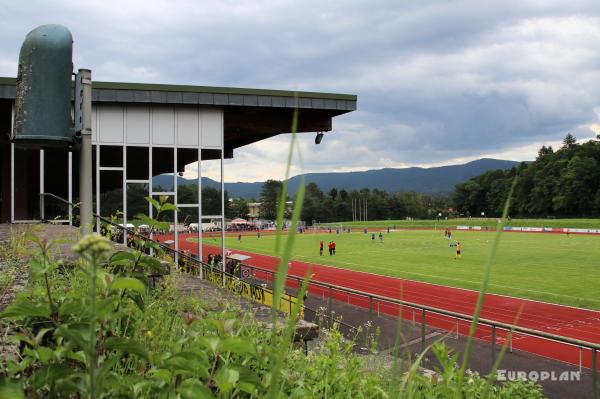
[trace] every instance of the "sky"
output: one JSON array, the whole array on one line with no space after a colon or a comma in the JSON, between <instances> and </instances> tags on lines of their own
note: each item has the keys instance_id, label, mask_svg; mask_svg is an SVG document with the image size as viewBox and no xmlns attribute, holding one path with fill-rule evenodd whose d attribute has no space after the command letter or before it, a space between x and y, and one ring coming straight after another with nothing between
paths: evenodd
<instances>
[{"instance_id":1,"label":"sky","mask_svg":"<svg viewBox=\"0 0 600 399\"><path fill-rule=\"evenodd\" d=\"M56 23L68 26L74 37L74 68L92 68L94 80L241 87L357 94L358 110L333 119L333 130L326 133L321 145L314 145L314 133L300 134L291 173L356 171L388 167L433 166L462 163L483 157L522 161L534 159L542 144L557 147L569 131L582 142L600 133L600 0L471 0L459 1L309 0L191 1L165 0L125 1L16 1L0 0L0 76L15 76L20 45L28 32L41 24ZM225 181L259 181L284 178L291 135L285 134L234 150L234 159L225 161ZM216 164L203 165L203 173L215 178ZM186 177L194 177L196 169L193 164L186 169Z\"/></svg>"}]
</instances>

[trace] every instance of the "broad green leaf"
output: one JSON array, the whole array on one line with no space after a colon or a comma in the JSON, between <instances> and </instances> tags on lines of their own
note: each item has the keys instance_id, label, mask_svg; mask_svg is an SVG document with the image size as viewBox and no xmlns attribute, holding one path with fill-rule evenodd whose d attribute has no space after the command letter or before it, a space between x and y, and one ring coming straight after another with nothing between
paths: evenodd
<instances>
[{"instance_id":1,"label":"broad green leaf","mask_svg":"<svg viewBox=\"0 0 600 399\"><path fill-rule=\"evenodd\" d=\"M170 371L166 369L153 369L149 371L149 373L153 379L159 380L165 383L165 384L169 384L172 378L172 375Z\"/></svg>"},{"instance_id":2,"label":"broad green leaf","mask_svg":"<svg viewBox=\"0 0 600 399\"><path fill-rule=\"evenodd\" d=\"M78 352L69 351L67 354L67 358L68 358L75 361L80 362L83 364L87 363L86 362L86 360L85 353L82 351L76 351Z\"/></svg>"},{"instance_id":3,"label":"broad green leaf","mask_svg":"<svg viewBox=\"0 0 600 399\"><path fill-rule=\"evenodd\" d=\"M161 269L163 269L159 260L154 257L146 256L142 256L138 264L145 267L149 268L155 271L164 271Z\"/></svg>"},{"instance_id":4,"label":"broad green leaf","mask_svg":"<svg viewBox=\"0 0 600 399\"><path fill-rule=\"evenodd\" d=\"M149 357L147 352L143 345L137 341L131 340L125 338L117 337L109 337L105 342L105 348L111 350L118 350L123 351L127 353L134 354L144 359L149 361Z\"/></svg>"},{"instance_id":5,"label":"broad green leaf","mask_svg":"<svg viewBox=\"0 0 600 399\"><path fill-rule=\"evenodd\" d=\"M174 211L178 209L174 204L170 203L163 203L161 206L161 212Z\"/></svg>"},{"instance_id":6,"label":"broad green leaf","mask_svg":"<svg viewBox=\"0 0 600 399\"><path fill-rule=\"evenodd\" d=\"M208 378L209 374L208 370L210 366L208 359L203 353L187 352L180 352L167 359L165 363L170 367L171 371L177 374L183 374L195 376L203 378Z\"/></svg>"},{"instance_id":7,"label":"broad green leaf","mask_svg":"<svg viewBox=\"0 0 600 399\"><path fill-rule=\"evenodd\" d=\"M220 338L216 336L203 336L205 337L200 337L199 340L200 344L214 353L215 352L219 349L220 343Z\"/></svg>"},{"instance_id":8,"label":"broad green leaf","mask_svg":"<svg viewBox=\"0 0 600 399\"><path fill-rule=\"evenodd\" d=\"M149 196L145 197L145 199L151 203L156 210L159 211L161 210L161 206L159 202L153 198Z\"/></svg>"},{"instance_id":9,"label":"broad green leaf","mask_svg":"<svg viewBox=\"0 0 600 399\"><path fill-rule=\"evenodd\" d=\"M61 317L71 316L72 317L78 317L83 316L86 312L85 306L82 298L66 298L60 305L58 309L58 315Z\"/></svg>"},{"instance_id":10,"label":"broad green leaf","mask_svg":"<svg viewBox=\"0 0 600 399\"><path fill-rule=\"evenodd\" d=\"M139 213L134 218L134 223L139 225L144 224L151 226L154 226L155 222L155 219L151 218L147 215Z\"/></svg>"},{"instance_id":11,"label":"broad green leaf","mask_svg":"<svg viewBox=\"0 0 600 399\"><path fill-rule=\"evenodd\" d=\"M89 324L85 323L74 323L69 325L65 324L60 325L55 332L55 336L59 336L64 338L68 341L63 345L67 346L68 343L71 347L72 350L74 347L88 351L89 333Z\"/></svg>"},{"instance_id":12,"label":"broad green leaf","mask_svg":"<svg viewBox=\"0 0 600 399\"><path fill-rule=\"evenodd\" d=\"M41 363L46 363L52 359L54 358L54 353L52 349L47 347L41 346L35 349L37 356Z\"/></svg>"},{"instance_id":13,"label":"broad green leaf","mask_svg":"<svg viewBox=\"0 0 600 399\"><path fill-rule=\"evenodd\" d=\"M227 393L232 390L235 385L239 379L239 372L226 366L222 366L217 372L215 376L215 381L216 385L222 393Z\"/></svg>"},{"instance_id":14,"label":"broad green leaf","mask_svg":"<svg viewBox=\"0 0 600 399\"><path fill-rule=\"evenodd\" d=\"M135 261L137 255L132 252L128 251L119 251L117 252L116 252L110 257L109 262L112 266L115 262L128 261Z\"/></svg>"},{"instance_id":15,"label":"broad green leaf","mask_svg":"<svg viewBox=\"0 0 600 399\"><path fill-rule=\"evenodd\" d=\"M23 296L20 296L0 314L0 318L5 318L13 320L17 320L29 317L37 317L50 318L50 310L48 304L41 304L33 303Z\"/></svg>"},{"instance_id":16,"label":"broad green leaf","mask_svg":"<svg viewBox=\"0 0 600 399\"><path fill-rule=\"evenodd\" d=\"M257 373L250 369L246 367L239 365L235 365L231 367L239 373L240 384L243 381L249 383L251 383L255 385L259 385L260 383L260 379Z\"/></svg>"},{"instance_id":17,"label":"broad green leaf","mask_svg":"<svg viewBox=\"0 0 600 399\"><path fill-rule=\"evenodd\" d=\"M220 342L219 351L223 352L227 351L243 355L245 354L256 355L256 351L254 346L251 340L245 339L241 337L229 337L224 339Z\"/></svg>"},{"instance_id":18,"label":"broad green leaf","mask_svg":"<svg viewBox=\"0 0 600 399\"><path fill-rule=\"evenodd\" d=\"M256 385L242 380L240 380L237 385L237 387L240 391L245 392L253 396L258 396L258 391Z\"/></svg>"},{"instance_id":19,"label":"broad green leaf","mask_svg":"<svg viewBox=\"0 0 600 399\"><path fill-rule=\"evenodd\" d=\"M145 241L144 243L144 247L146 248L153 249L157 251L161 249L160 243L159 245L158 243L151 241Z\"/></svg>"},{"instance_id":20,"label":"broad green leaf","mask_svg":"<svg viewBox=\"0 0 600 399\"><path fill-rule=\"evenodd\" d=\"M135 291L141 294L146 294L146 287L144 283L138 279L134 278L126 277L119 277L114 279L114 280L110 287L111 291L122 289L126 289Z\"/></svg>"},{"instance_id":21,"label":"broad green leaf","mask_svg":"<svg viewBox=\"0 0 600 399\"><path fill-rule=\"evenodd\" d=\"M193 378L188 378L182 382L178 390L182 398L197 399L210 399L214 398L214 397L209 389L197 379Z\"/></svg>"}]
</instances>

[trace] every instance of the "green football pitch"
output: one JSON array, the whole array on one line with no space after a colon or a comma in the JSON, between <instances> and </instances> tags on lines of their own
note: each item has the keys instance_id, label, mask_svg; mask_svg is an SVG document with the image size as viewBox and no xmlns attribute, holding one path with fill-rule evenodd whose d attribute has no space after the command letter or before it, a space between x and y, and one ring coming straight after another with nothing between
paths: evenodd
<instances>
[{"instance_id":1,"label":"green football pitch","mask_svg":"<svg viewBox=\"0 0 600 399\"><path fill-rule=\"evenodd\" d=\"M373 242L370 231L367 235L360 232L334 234L309 232L297 235L292 259L303 261L439 284L476 290L480 288L485 263L490 251L495 234L491 232L453 231L452 240L445 239L442 230L399 230L388 233L383 232L383 243L377 236ZM600 236L524 233L502 233L497 254L492 265L489 291L496 293L582 307L600 309ZM228 236L226 244L228 248L246 250L251 252L273 255L275 235L262 234L260 239L254 234L248 234L238 241L236 236ZM332 240L337 243L336 256L328 256L327 243ZM458 240L462 247L462 257L455 260L455 248L449 245ZM319 257L319 243L324 240L324 255ZM216 244L212 239L206 239L205 244Z\"/></svg>"}]
</instances>

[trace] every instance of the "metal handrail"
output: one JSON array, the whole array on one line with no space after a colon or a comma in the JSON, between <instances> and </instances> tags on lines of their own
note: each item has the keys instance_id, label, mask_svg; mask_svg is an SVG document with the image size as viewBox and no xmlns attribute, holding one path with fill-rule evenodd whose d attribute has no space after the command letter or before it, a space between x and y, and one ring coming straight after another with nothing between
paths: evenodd
<instances>
[{"instance_id":1,"label":"metal handrail","mask_svg":"<svg viewBox=\"0 0 600 399\"><path fill-rule=\"evenodd\" d=\"M312 280L308 283L326 288L361 296L398 305L405 306L430 312L450 317L473 322L473 316L430 306L365 292L342 286ZM500 328L528 335L552 340L563 343L595 350L600 350L600 344L590 342L568 337L558 335L542 331L482 318L478 318L478 322L483 324ZM255 266L243 265L246 267L264 272L275 274L275 271ZM300 282L304 279L294 276L288 275L287 278Z\"/></svg>"},{"instance_id":2,"label":"metal handrail","mask_svg":"<svg viewBox=\"0 0 600 399\"><path fill-rule=\"evenodd\" d=\"M39 193L40 199L40 218L42 221L46 220L45 217L45 203L44 198L46 197L50 197L59 201L69 206L72 213L72 210L76 205L63 198L51 193ZM69 215L69 219L67 220L71 225L72 223L72 215Z\"/></svg>"},{"instance_id":3,"label":"metal handrail","mask_svg":"<svg viewBox=\"0 0 600 399\"><path fill-rule=\"evenodd\" d=\"M54 194L50 193L39 193L40 196L48 196L58 200L61 202L62 202L73 207L76 205Z\"/></svg>"}]
</instances>

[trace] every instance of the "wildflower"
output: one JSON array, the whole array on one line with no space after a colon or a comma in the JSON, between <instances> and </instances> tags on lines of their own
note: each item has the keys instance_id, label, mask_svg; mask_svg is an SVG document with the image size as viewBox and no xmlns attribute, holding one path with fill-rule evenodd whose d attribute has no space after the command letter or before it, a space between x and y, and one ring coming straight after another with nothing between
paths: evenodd
<instances>
[{"instance_id":1,"label":"wildflower","mask_svg":"<svg viewBox=\"0 0 600 399\"><path fill-rule=\"evenodd\" d=\"M110 244L107 239L101 236L93 234L89 234L82 238L78 243L74 245L72 249L79 254L83 254L87 252L91 254L92 256L97 257L111 250Z\"/></svg>"},{"instance_id":2,"label":"wildflower","mask_svg":"<svg viewBox=\"0 0 600 399\"><path fill-rule=\"evenodd\" d=\"M152 338L153 336L153 332L150 330L149 329L146 333L147 337Z\"/></svg>"}]
</instances>

